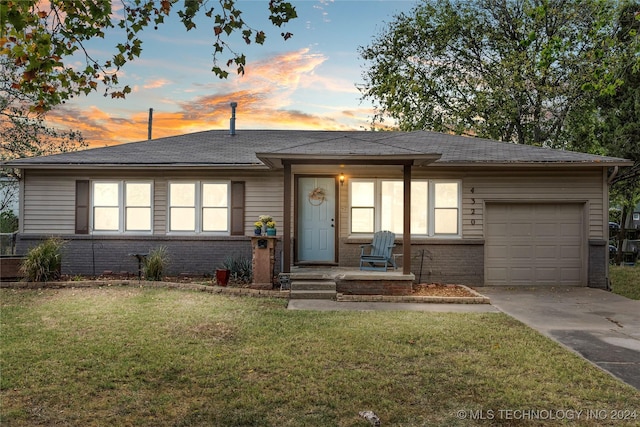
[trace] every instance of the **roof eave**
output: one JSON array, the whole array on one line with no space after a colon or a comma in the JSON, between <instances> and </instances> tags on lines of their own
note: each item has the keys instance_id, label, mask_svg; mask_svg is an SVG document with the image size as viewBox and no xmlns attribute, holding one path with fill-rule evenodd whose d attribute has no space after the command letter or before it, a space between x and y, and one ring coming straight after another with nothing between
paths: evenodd
<instances>
[{"instance_id":1,"label":"roof eave","mask_svg":"<svg viewBox=\"0 0 640 427\"><path fill-rule=\"evenodd\" d=\"M619 160L621 161L554 161L510 162L491 162L487 161L483 162L461 162L457 161L453 162L440 161L430 164L430 167L488 167L488 166L501 168L502 167L556 167L613 167L617 166L622 167L631 166L635 165L633 161Z\"/></svg>"},{"instance_id":2,"label":"roof eave","mask_svg":"<svg viewBox=\"0 0 640 427\"><path fill-rule=\"evenodd\" d=\"M130 170L133 169L183 169L207 169L224 170L247 169L260 169L264 170L269 169L263 164L256 163L248 164L239 163L237 164L208 164L204 163L176 164L127 164L93 163L78 163L74 164L56 163L34 163L14 164L8 163L2 166L5 167L19 169L58 169L62 168L79 170L80 169L90 169L98 167L105 169L115 170L124 169Z\"/></svg>"},{"instance_id":3,"label":"roof eave","mask_svg":"<svg viewBox=\"0 0 640 427\"><path fill-rule=\"evenodd\" d=\"M413 154L387 155L339 154L320 155L316 154L266 153L256 153L256 157L271 169L282 169L286 163L293 164L355 164L378 165L408 165L425 166L434 162L441 158L441 154L436 153L428 154Z\"/></svg>"}]
</instances>

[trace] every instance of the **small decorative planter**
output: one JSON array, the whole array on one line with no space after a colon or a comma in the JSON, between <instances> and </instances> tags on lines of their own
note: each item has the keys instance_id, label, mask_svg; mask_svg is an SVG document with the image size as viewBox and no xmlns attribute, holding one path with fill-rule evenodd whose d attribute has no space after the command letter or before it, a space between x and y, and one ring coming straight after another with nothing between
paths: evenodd
<instances>
[{"instance_id":1,"label":"small decorative planter","mask_svg":"<svg viewBox=\"0 0 640 427\"><path fill-rule=\"evenodd\" d=\"M257 237L258 236L262 235L262 228L256 228L254 229L254 233Z\"/></svg>"},{"instance_id":2,"label":"small decorative planter","mask_svg":"<svg viewBox=\"0 0 640 427\"><path fill-rule=\"evenodd\" d=\"M216 281L217 285L222 286L227 286L229 280L230 274L230 270L228 269L216 269L215 273L216 277Z\"/></svg>"},{"instance_id":3,"label":"small decorative planter","mask_svg":"<svg viewBox=\"0 0 640 427\"><path fill-rule=\"evenodd\" d=\"M267 236L276 236L276 229L274 228L266 228Z\"/></svg>"}]
</instances>

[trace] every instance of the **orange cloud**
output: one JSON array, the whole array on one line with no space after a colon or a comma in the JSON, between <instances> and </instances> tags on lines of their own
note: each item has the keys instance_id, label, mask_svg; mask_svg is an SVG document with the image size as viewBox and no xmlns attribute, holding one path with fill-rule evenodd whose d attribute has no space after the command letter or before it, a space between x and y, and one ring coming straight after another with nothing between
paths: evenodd
<instances>
[{"instance_id":1,"label":"orange cloud","mask_svg":"<svg viewBox=\"0 0 640 427\"><path fill-rule=\"evenodd\" d=\"M170 83L170 81L166 79L162 78L160 78L151 81L143 85L143 88L148 89L154 89L163 87Z\"/></svg>"},{"instance_id":2,"label":"orange cloud","mask_svg":"<svg viewBox=\"0 0 640 427\"><path fill-rule=\"evenodd\" d=\"M314 75L315 69L327 59L323 55L309 54L308 48L275 56L267 60L249 64L246 77L230 80L226 87L230 90L203 96L198 96L188 101L177 102L167 97L168 88L163 88L162 92L154 94L153 90L171 84L169 80L157 79L143 85L151 97L160 97L167 107L153 110L152 137L157 138L211 129L223 129L228 127L231 113L229 104L237 101L237 129L306 129L345 130L362 128L372 113L367 109L345 111L345 107L320 106L329 113L315 114L301 111L297 108L288 108L293 104L291 97L296 90L317 84L321 90L347 92L347 85ZM147 111L134 111L123 117L116 117L94 106L88 108L66 105L48 115L47 120L51 125L81 131L90 146L104 146L147 139L149 115ZM219 84L194 84L200 93L220 88ZM319 107L308 104L312 108Z\"/></svg>"}]
</instances>

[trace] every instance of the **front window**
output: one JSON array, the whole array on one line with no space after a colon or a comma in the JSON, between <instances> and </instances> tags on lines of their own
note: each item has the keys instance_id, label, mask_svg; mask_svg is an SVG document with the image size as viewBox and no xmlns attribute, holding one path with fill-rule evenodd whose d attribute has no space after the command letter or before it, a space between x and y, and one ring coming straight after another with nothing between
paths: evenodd
<instances>
[{"instance_id":1,"label":"front window","mask_svg":"<svg viewBox=\"0 0 640 427\"><path fill-rule=\"evenodd\" d=\"M362 233L373 232L374 228L375 202L374 182L363 182L355 181L351 183L351 210L352 214L351 221L352 232L357 233Z\"/></svg>"},{"instance_id":2,"label":"front window","mask_svg":"<svg viewBox=\"0 0 640 427\"><path fill-rule=\"evenodd\" d=\"M404 206L404 186L402 180L361 180L353 179L351 183L351 233L372 233L378 230L389 230L397 234L403 234ZM456 181L443 181L413 180L411 187L411 235L435 236L440 235L459 235L460 182Z\"/></svg>"},{"instance_id":3,"label":"front window","mask_svg":"<svg viewBox=\"0 0 640 427\"><path fill-rule=\"evenodd\" d=\"M435 234L458 234L459 202L459 184L456 182L436 182L434 185L435 194L434 207L434 218Z\"/></svg>"},{"instance_id":4,"label":"front window","mask_svg":"<svg viewBox=\"0 0 640 427\"><path fill-rule=\"evenodd\" d=\"M119 231L120 223L120 184L117 182L94 182L93 195L93 229L96 231Z\"/></svg>"},{"instance_id":5,"label":"front window","mask_svg":"<svg viewBox=\"0 0 640 427\"><path fill-rule=\"evenodd\" d=\"M93 181L92 200L93 230L97 232L151 232L152 183L148 182L104 181Z\"/></svg>"},{"instance_id":6,"label":"front window","mask_svg":"<svg viewBox=\"0 0 640 427\"><path fill-rule=\"evenodd\" d=\"M202 185L202 217L203 231L212 231L223 232L228 230L228 185L225 183L206 183Z\"/></svg>"},{"instance_id":7,"label":"front window","mask_svg":"<svg viewBox=\"0 0 640 427\"><path fill-rule=\"evenodd\" d=\"M125 183L125 231L151 231L151 183L128 183Z\"/></svg>"},{"instance_id":8,"label":"front window","mask_svg":"<svg viewBox=\"0 0 640 427\"><path fill-rule=\"evenodd\" d=\"M169 226L169 231L174 232L229 232L229 182L174 182L169 184L169 198L170 202L169 213L170 217Z\"/></svg>"},{"instance_id":9,"label":"front window","mask_svg":"<svg viewBox=\"0 0 640 427\"><path fill-rule=\"evenodd\" d=\"M170 231L189 231L196 232L196 227L195 217L196 211L196 183L170 183Z\"/></svg>"}]
</instances>

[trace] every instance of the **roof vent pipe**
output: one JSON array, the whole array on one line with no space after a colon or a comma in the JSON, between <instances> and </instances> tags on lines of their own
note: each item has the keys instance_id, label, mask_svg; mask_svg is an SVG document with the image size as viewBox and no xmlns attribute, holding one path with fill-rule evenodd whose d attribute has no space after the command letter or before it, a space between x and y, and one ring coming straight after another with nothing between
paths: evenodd
<instances>
[{"instance_id":1,"label":"roof vent pipe","mask_svg":"<svg viewBox=\"0 0 640 427\"><path fill-rule=\"evenodd\" d=\"M231 105L232 112L230 120L230 135L234 135L237 133L235 132L236 112L237 102L233 102L229 104Z\"/></svg>"},{"instance_id":2,"label":"roof vent pipe","mask_svg":"<svg viewBox=\"0 0 640 427\"><path fill-rule=\"evenodd\" d=\"M151 140L152 138L152 126L153 112L153 108L149 108L148 125L148 140Z\"/></svg>"}]
</instances>

